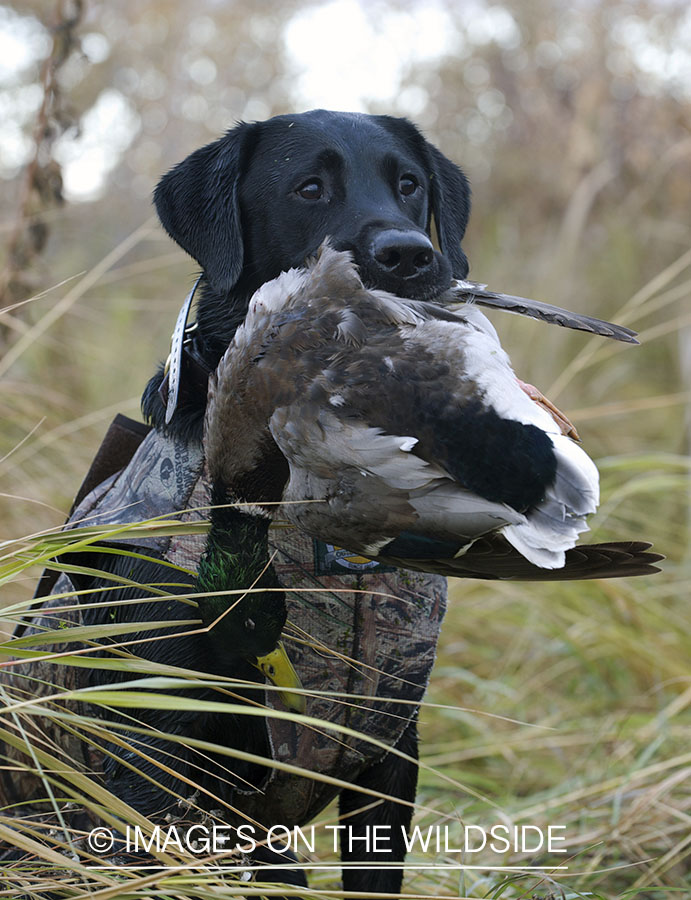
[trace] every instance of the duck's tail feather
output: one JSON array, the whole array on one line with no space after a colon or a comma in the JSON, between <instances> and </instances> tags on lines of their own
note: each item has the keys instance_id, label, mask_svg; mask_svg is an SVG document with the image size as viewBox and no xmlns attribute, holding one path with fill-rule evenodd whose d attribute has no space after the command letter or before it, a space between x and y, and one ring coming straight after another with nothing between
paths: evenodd
<instances>
[{"instance_id":1,"label":"duck's tail feather","mask_svg":"<svg viewBox=\"0 0 691 900\"><path fill-rule=\"evenodd\" d=\"M623 326L571 311L543 302L517 296L491 291L484 285L466 281L457 281L452 285L451 292L455 300L466 300L485 307L500 309L517 314L530 317L560 326L583 331L627 343L637 344L636 332Z\"/></svg>"},{"instance_id":2,"label":"duck's tail feather","mask_svg":"<svg viewBox=\"0 0 691 900\"><path fill-rule=\"evenodd\" d=\"M462 556L452 559L422 560L378 557L381 561L405 568L445 575L449 577L526 581L558 581L648 575L661 570L656 564L665 558L661 554L650 552L651 544L643 541L611 542L579 546L566 551L564 567L554 569L546 569L533 565L504 539L498 536L476 540Z\"/></svg>"}]
</instances>

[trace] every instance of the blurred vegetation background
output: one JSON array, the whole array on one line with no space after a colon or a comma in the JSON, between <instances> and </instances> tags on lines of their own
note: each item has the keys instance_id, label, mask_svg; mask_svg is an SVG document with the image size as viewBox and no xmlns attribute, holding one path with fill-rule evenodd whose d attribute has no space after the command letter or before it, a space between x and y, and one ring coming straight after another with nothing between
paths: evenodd
<instances>
[{"instance_id":1,"label":"blurred vegetation background","mask_svg":"<svg viewBox=\"0 0 691 900\"><path fill-rule=\"evenodd\" d=\"M171 244L153 218L150 192L164 170L239 121L320 106L407 116L467 172L473 186L474 206L466 242L473 277L492 286L620 322L640 330L642 346L634 349L498 313L492 317L521 377L536 384L572 418L603 475L604 497L592 538L648 538L668 557L663 574L651 579L560 586L455 584L429 700L474 711L425 709L422 730L425 760L478 790L487 800L456 796L423 773L420 802L472 820L538 821L568 825L571 874L558 882L563 892L593 890L596 896L688 896L691 840L689 483L688 448L691 430L691 11L684 0L454 2L450 0L281 0L179 3L172 0L23 0L0 4L0 527L5 541L60 525L113 413L138 414L139 396L157 361L164 358L177 311L195 275L194 263ZM510 885L484 872L411 874L409 890L476 896L524 896L558 887L522 876ZM29 597L32 579L5 588L5 601Z\"/></svg>"}]
</instances>

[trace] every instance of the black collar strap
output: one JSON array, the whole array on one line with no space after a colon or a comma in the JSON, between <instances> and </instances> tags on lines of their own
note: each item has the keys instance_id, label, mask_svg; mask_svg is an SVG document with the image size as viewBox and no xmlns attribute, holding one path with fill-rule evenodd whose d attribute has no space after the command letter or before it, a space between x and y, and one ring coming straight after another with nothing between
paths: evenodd
<instances>
[{"instance_id":1,"label":"black collar strap","mask_svg":"<svg viewBox=\"0 0 691 900\"><path fill-rule=\"evenodd\" d=\"M165 424L169 424L176 410L181 391L185 392L186 387L205 391L210 371L192 345L197 327L197 322L187 324L194 295L201 280L200 276L189 293L179 313L171 340L171 348L165 367L165 377L159 389L159 393L166 407ZM183 371L187 384L182 383Z\"/></svg>"}]
</instances>

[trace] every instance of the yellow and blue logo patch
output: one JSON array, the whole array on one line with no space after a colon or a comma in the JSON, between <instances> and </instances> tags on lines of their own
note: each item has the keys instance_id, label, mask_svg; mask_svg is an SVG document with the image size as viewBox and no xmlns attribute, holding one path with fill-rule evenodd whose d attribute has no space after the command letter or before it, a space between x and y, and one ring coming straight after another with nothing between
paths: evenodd
<instances>
[{"instance_id":1,"label":"yellow and blue logo patch","mask_svg":"<svg viewBox=\"0 0 691 900\"><path fill-rule=\"evenodd\" d=\"M385 565L338 546L315 539L314 542L315 575L342 575L348 572L355 574L370 572L390 572L395 571L395 567Z\"/></svg>"}]
</instances>

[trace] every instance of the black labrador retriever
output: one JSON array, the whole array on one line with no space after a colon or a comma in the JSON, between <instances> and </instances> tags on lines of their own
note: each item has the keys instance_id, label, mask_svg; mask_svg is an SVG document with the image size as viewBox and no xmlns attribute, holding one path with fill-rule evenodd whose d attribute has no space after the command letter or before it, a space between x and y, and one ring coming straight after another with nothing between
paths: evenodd
<instances>
[{"instance_id":1,"label":"black labrador retriever","mask_svg":"<svg viewBox=\"0 0 691 900\"><path fill-rule=\"evenodd\" d=\"M469 265L461 246L470 210L470 189L465 175L404 118L316 110L296 115L281 115L264 122L238 125L222 138L193 153L164 176L155 190L156 210L169 235L198 262L202 270L196 329L188 354L188 381L194 385L213 371L245 314L250 297L264 283L288 268L302 265L328 235L336 248L350 250L366 285L410 298L428 299L447 289L452 278L466 278ZM167 426L161 390L164 374L162 367L150 382L143 397L143 414L155 425L186 439L201 436L206 396L203 390L182 391L174 417ZM392 755L363 776L360 782L377 787L385 785L388 792L410 802L415 797L416 768ZM374 871L345 869L345 890L399 892L403 872L393 869ZM388 820L407 829L411 813L410 806L391 804ZM398 747L416 758L417 738L413 723ZM359 795L341 802L341 812L363 805ZM405 851L400 837L388 861L402 861ZM284 876L291 883L305 884L299 872L297 877ZM359 814L351 812L350 825L357 827ZM439 251L431 243L435 228ZM370 820L360 814L363 826Z\"/></svg>"},{"instance_id":2,"label":"black labrador retriever","mask_svg":"<svg viewBox=\"0 0 691 900\"><path fill-rule=\"evenodd\" d=\"M466 278L469 264L461 247L470 209L470 190L464 173L423 137L414 125L402 118L316 110L298 115L281 115L264 122L239 125L219 140L196 151L165 175L155 190L156 210L169 235L198 262L202 270L196 329L187 364L202 378L214 369L244 316L250 298L257 288L286 269L302 265L328 235L336 248L350 250L366 285L411 298L427 299L447 289L452 278ZM142 409L152 424L185 438L201 436L206 396L203 390L184 391L168 426L160 390L164 377L162 368L146 387ZM388 792L405 800L414 800L416 773L411 765L393 755L361 778L363 784L386 785ZM401 870L344 870L345 890L399 892ZM405 828L410 821L410 807L391 803L390 820ZM415 729L412 725L399 748L417 756ZM401 840L388 861L402 860L404 851ZM431 238L435 227L439 250L435 250ZM304 885L300 876L286 879ZM357 813L348 821L357 828ZM353 808L363 804L351 798Z\"/></svg>"},{"instance_id":3,"label":"black labrador retriever","mask_svg":"<svg viewBox=\"0 0 691 900\"><path fill-rule=\"evenodd\" d=\"M303 265L328 235L337 248L350 250L366 284L406 297L424 299L445 291L453 277L464 278L469 267L461 246L469 211L469 189L465 176L405 119L318 110L235 127L219 140L196 151L164 176L155 192L156 208L166 230L202 267L195 332L185 351L179 399L174 413L166 424L165 392L167 377L162 366L144 391L143 411L154 427L183 442L201 439L206 398L206 382L244 317L250 297L258 287L288 268ZM391 824L394 840L384 861L396 863L404 859L405 845L402 834L409 826L417 779L417 738L414 718L396 745L408 758L393 754L374 759L341 796L340 809L354 834L382 820ZM171 798L153 787L156 779L165 779L159 767L137 758L137 768L150 776L146 781L134 772L127 749L114 744L103 766L108 788L146 815L156 816ZM252 751L252 721L185 711L151 712L148 723L163 731ZM214 654L204 635L144 643L138 652L158 661L224 675L224 660ZM117 599L136 597L131 588L113 591L111 582L83 576L72 579L104 605L83 604L83 624L107 622L111 614L161 619L160 604L116 607ZM346 891L400 892L401 869L344 869ZM132 561L106 554L87 563L145 584L170 580L154 561ZM191 777L209 777L210 792L235 803L220 759L216 776L210 759L208 775L190 768ZM358 787L379 790L404 802L386 801L373 813L364 809ZM149 738L150 757L181 760L185 749ZM264 879L279 880L276 864L285 860L263 850L254 858L270 865ZM342 849L343 860L366 862L377 859L357 847ZM303 873L285 870L280 880L305 886ZM96 670L83 676L93 683L113 675ZM168 787L181 793L190 791L170 774ZM440 250L432 244L433 227Z\"/></svg>"}]
</instances>

